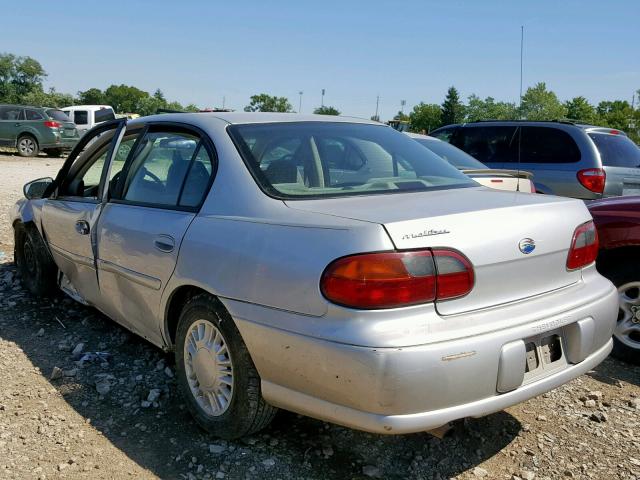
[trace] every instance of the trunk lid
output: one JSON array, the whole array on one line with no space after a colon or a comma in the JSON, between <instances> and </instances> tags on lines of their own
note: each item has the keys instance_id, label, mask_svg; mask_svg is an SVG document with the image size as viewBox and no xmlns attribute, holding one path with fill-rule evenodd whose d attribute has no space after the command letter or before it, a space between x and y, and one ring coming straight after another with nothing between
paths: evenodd
<instances>
[{"instance_id":1,"label":"trunk lid","mask_svg":"<svg viewBox=\"0 0 640 480\"><path fill-rule=\"evenodd\" d=\"M578 200L542 195L490 190L483 188L465 188L461 189L388 195L295 201L285 202L292 208L382 224L398 250L435 247L452 248L464 254L473 264L475 275L474 289L466 297L436 303L437 310L442 315L453 315L520 300L571 285L581 279L581 271L566 271L566 261L575 228L592 218L583 202ZM529 253L523 253L525 240L532 239L536 247Z\"/></svg>"}]
</instances>

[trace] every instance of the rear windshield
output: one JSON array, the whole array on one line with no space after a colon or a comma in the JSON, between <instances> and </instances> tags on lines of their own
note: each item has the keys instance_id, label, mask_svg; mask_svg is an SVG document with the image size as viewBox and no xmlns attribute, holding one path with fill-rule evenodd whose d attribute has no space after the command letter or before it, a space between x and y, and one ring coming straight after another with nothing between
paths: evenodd
<instances>
[{"instance_id":1,"label":"rear windshield","mask_svg":"<svg viewBox=\"0 0 640 480\"><path fill-rule=\"evenodd\" d=\"M600 153L601 159L604 166L611 166L633 168L640 167L640 148L632 141L627 137L623 135L615 135L599 133L588 133L589 137L593 140Z\"/></svg>"},{"instance_id":2,"label":"rear windshield","mask_svg":"<svg viewBox=\"0 0 640 480\"><path fill-rule=\"evenodd\" d=\"M321 122L281 123L233 125L228 130L240 153L257 182L266 193L279 198L313 198L333 196L348 196L379 193L397 193L407 191L420 191L477 186L478 185L448 163L407 136L388 127L379 125Z\"/></svg>"},{"instance_id":3,"label":"rear windshield","mask_svg":"<svg viewBox=\"0 0 640 480\"><path fill-rule=\"evenodd\" d=\"M482 169L487 169L488 167L460 149L450 144L443 141L437 141L417 138L413 138L418 142L457 168L462 170L469 169L477 170Z\"/></svg>"},{"instance_id":4,"label":"rear windshield","mask_svg":"<svg viewBox=\"0 0 640 480\"><path fill-rule=\"evenodd\" d=\"M105 109L96 110L94 113L94 122L97 123L113 120L115 119L115 115L112 109L110 108L103 108Z\"/></svg>"},{"instance_id":5,"label":"rear windshield","mask_svg":"<svg viewBox=\"0 0 640 480\"><path fill-rule=\"evenodd\" d=\"M52 109L46 111L47 115L54 120L65 122L69 122L70 120L69 118L64 111L60 110Z\"/></svg>"}]
</instances>

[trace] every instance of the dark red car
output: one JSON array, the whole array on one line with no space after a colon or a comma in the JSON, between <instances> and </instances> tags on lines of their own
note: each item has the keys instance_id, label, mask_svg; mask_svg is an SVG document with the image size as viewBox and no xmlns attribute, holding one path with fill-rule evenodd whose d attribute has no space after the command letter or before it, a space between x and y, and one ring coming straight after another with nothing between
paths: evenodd
<instances>
[{"instance_id":1,"label":"dark red car","mask_svg":"<svg viewBox=\"0 0 640 480\"><path fill-rule=\"evenodd\" d=\"M617 327L614 333L614 347L613 354L620 359L635 363L640 363L640 196L629 196L604 199L591 202L587 205L594 219L599 236L600 250L597 261L597 270L613 282L619 291L620 304Z\"/></svg>"}]
</instances>

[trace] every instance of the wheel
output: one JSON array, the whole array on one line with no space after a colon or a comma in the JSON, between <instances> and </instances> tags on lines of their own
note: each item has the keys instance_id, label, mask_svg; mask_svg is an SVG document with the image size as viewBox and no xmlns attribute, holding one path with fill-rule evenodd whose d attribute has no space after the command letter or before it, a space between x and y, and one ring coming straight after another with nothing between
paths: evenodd
<instances>
[{"instance_id":1,"label":"wheel","mask_svg":"<svg viewBox=\"0 0 640 480\"><path fill-rule=\"evenodd\" d=\"M38 230L32 225L24 225L20 223L14 227L15 247L15 259L18 272L23 286L29 290L34 296L47 296L51 295L57 291L56 277L57 275L57 268Z\"/></svg>"},{"instance_id":2,"label":"wheel","mask_svg":"<svg viewBox=\"0 0 640 480\"><path fill-rule=\"evenodd\" d=\"M63 149L59 148L54 148L50 149L46 149L44 150L47 155L51 157L58 157L62 156L63 152Z\"/></svg>"},{"instance_id":3,"label":"wheel","mask_svg":"<svg viewBox=\"0 0 640 480\"><path fill-rule=\"evenodd\" d=\"M619 307L617 324L613 335L614 345L612 353L615 357L630 363L640 364L640 270L635 262L627 262L623 263L619 262L608 267L603 275L610 279L618 289L619 297Z\"/></svg>"},{"instance_id":4,"label":"wheel","mask_svg":"<svg viewBox=\"0 0 640 480\"><path fill-rule=\"evenodd\" d=\"M278 409L265 402L261 394L260 377L238 330L229 314L216 299L206 294L200 294L190 299L182 309L177 330L175 350L177 377L179 388L191 413L199 425L211 434L226 439L234 439L259 431L271 422Z\"/></svg>"},{"instance_id":5,"label":"wheel","mask_svg":"<svg viewBox=\"0 0 640 480\"><path fill-rule=\"evenodd\" d=\"M38 156L39 152L39 148L38 143L36 139L30 135L23 135L18 138L17 145L18 152L20 156L27 157L33 157Z\"/></svg>"}]
</instances>

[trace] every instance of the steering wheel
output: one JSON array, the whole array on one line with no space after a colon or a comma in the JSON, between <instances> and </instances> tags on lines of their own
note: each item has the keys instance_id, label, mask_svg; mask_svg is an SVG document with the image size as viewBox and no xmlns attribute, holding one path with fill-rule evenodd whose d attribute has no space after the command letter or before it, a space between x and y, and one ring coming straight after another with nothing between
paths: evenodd
<instances>
[{"instance_id":1,"label":"steering wheel","mask_svg":"<svg viewBox=\"0 0 640 480\"><path fill-rule=\"evenodd\" d=\"M154 182L164 185L164 184L160 178L156 175L145 168L147 167L142 167L143 178L147 176L151 178Z\"/></svg>"}]
</instances>

